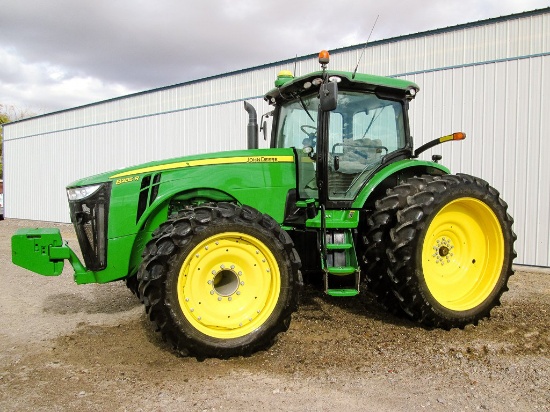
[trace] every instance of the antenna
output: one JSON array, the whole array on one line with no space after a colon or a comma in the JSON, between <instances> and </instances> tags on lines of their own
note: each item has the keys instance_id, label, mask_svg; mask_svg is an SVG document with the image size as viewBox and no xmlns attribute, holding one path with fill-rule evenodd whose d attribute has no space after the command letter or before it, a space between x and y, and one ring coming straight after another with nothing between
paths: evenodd
<instances>
[{"instance_id":1,"label":"antenna","mask_svg":"<svg viewBox=\"0 0 550 412\"><path fill-rule=\"evenodd\" d=\"M366 42L359 58L356 66L352 75L352 79L354 79L360 62L362 58L366 48L371 36L375 26L379 17L379 15L377 15L376 19L372 27L368 37L367 42Z\"/></svg>"}]
</instances>

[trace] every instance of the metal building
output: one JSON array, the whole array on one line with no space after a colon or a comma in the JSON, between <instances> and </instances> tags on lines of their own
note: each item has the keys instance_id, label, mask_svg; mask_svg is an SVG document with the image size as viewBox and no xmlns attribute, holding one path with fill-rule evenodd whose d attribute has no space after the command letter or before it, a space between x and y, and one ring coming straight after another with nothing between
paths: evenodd
<instances>
[{"instance_id":1,"label":"metal building","mask_svg":"<svg viewBox=\"0 0 550 412\"><path fill-rule=\"evenodd\" d=\"M433 153L442 153L444 162L454 172L463 172L482 177L500 190L515 221L514 229L518 236L516 263L550 267L550 163L547 159L550 152L550 140L545 134L550 127L550 8L538 10L374 42L367 46L357 45L331 51L331 68L352 71L363 53L358 71L380 75L406 78L419 84L421 91L411 105L411 124L416 146L454 131L465 131L468 137L464 142L441 145L421 155L429 159ZM261 97L271 88L278 72L284 69L295 71L297 75L318 69L316 54L149 91L36 117L6 125L4 131L4 195L5 217L63 222L69 222L65 185L78 178L143 162L189 154L245 148L247 116L242 103L245 99L253 104L260 115L270 109Z\"/></svg>"}]
</instances>

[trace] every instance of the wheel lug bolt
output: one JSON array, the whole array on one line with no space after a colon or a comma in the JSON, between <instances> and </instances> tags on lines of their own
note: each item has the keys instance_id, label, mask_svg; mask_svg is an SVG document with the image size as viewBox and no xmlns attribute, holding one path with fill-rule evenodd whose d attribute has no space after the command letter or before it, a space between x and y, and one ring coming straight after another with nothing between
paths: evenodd
<instances>
[{"instance_id":1,"label":"wheel lug bolt","mask_svg":"<svg viewBox=\"0 0 550 412\"><path fill-rule=\"evenodd\" d=\"M222 299L222 297L218 297L218 301L221 301Z\"/></svg>"}]
</instances>

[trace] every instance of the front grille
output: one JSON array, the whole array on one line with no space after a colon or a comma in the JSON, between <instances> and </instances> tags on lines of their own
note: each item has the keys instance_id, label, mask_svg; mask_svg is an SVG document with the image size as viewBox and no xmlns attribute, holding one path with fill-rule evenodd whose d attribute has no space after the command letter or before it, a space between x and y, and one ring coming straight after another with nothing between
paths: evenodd
<instances>
[{"instance_id":1,"label":"front grille","mask_svg":"<svg viewBox=\"0 0 550 412\"><path fill-rule=\"evenodd\" d=\"M93 195L81 200L69 202L71 216L71 220L74 225L80 247L85 263L87 269L93 271L97 271L105 269L107 265L107 230L109 203L111 188L111 183L105 183Z\"/></svg>"}]
</instances>

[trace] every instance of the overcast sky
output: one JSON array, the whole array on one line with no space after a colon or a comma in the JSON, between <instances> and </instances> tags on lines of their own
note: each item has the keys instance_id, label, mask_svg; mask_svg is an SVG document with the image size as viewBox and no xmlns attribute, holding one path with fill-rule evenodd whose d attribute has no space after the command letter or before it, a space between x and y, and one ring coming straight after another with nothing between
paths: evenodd
<instances>
[{"instance_id":1,"label":"overcast sky","mask_svg":"<svg viewBox=\"0 0 550 412\"><path fill-rule=\"evenodd\" d=\"M331 49L365 43L377 15L378 21L371 37L372 41L537 9L550 6L550 0L315 0L94 0L14 0L2 2L0 9L0 104L13 105L20 109L40 114L77 106L145 90L179 83L313 53L326 49Z\"/></svg>"}]
</instances>

